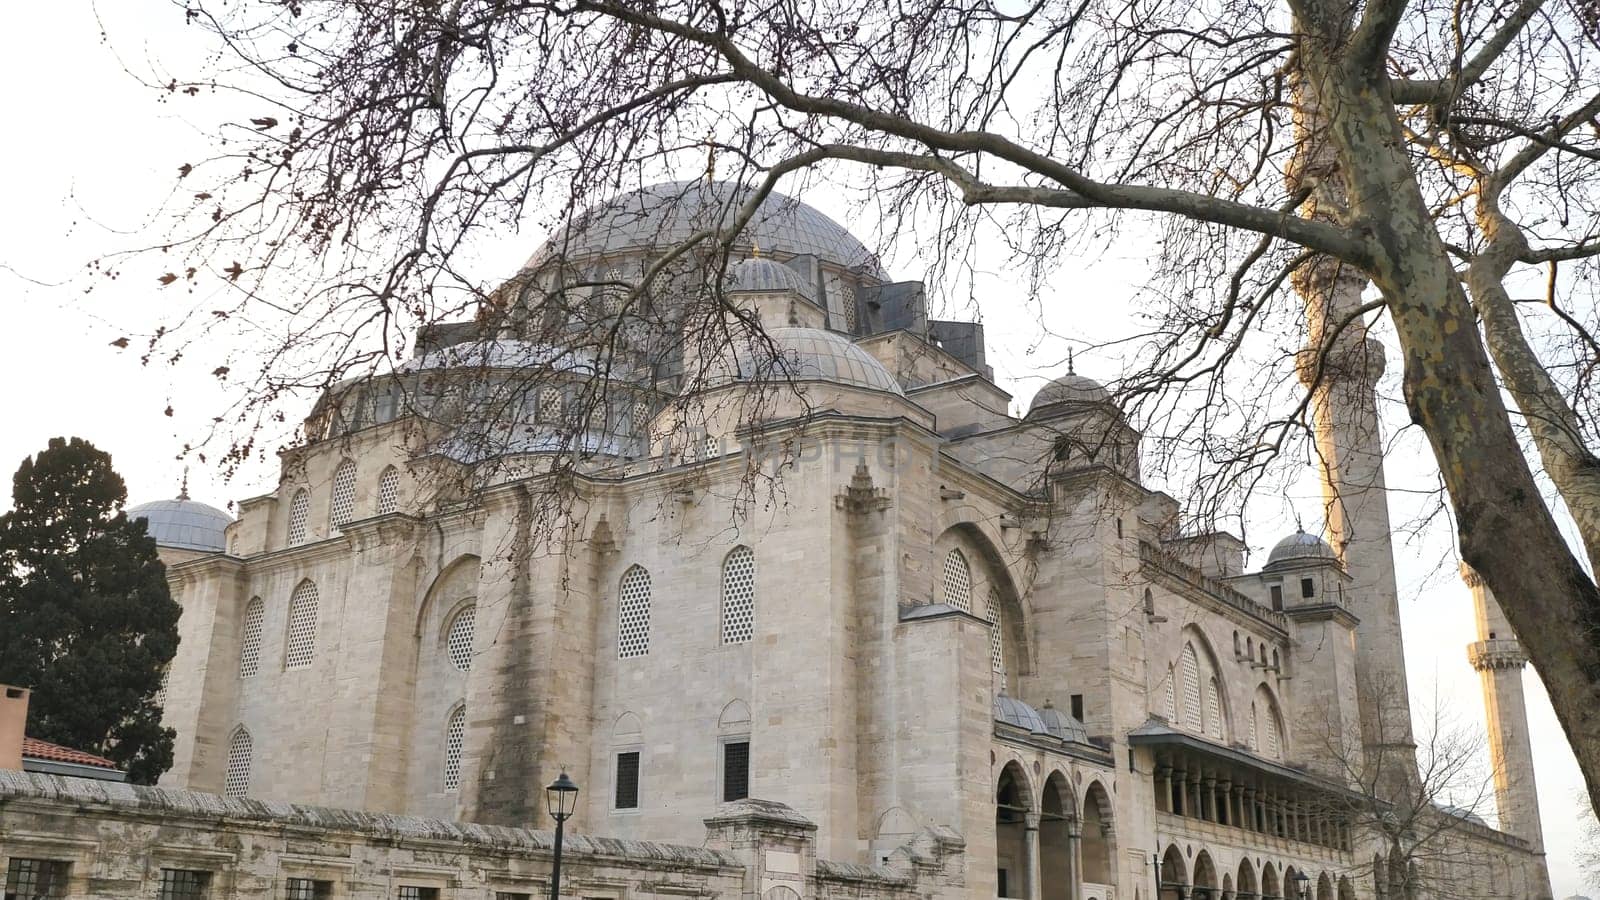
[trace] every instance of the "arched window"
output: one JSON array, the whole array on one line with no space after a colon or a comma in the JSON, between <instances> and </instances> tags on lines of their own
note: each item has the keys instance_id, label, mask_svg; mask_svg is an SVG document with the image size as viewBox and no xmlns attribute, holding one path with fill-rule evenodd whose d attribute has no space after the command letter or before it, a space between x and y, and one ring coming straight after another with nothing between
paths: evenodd
<instances>
[{"instance_id":1,"label":"arched window","mask_svg":"<svg viewBox=\"0 0 1600 900\"><path fill-rule=\"evenodd\" d=\"M287 542L291 547L305 542L307 535L307 526L309 514L310 494L305 488L296 491L291 500L287 530Z\"/></svg>"},{"instance_id":2,"label":"arched window","mask_svg":"<svg viewBox=\"0 0 1600 900\"><path fill-rule=\"evenodd\" d=\"M458 671L467 672L471 669L475 646L475 604L467 604L453 615L446 630L446 651L451 665Z\"/></svg>"},{"instance_id":3,"label":"arched window","mask_svg":"<svg viewBox=\"0 0 1600 900\"><path fill-rule=\"evenodd\" d=\"M290 670L308 667L313 663L319 598L318 589L314 583L308 580L301 583L295 590L291 598L284 668Z\"/></svg>"},{"instance_id":4,"label":"arched window","mask_svg":"<svg viewBox=\"0 0 1600 900\"><path fill-rule=\"evenodd\" d=\"M650 616L651 584L649 572L639 565L632 565L621 578L619 593L618 658L623 659L645 656L648 652L650 640Z\"/></svg>"},{"instance_id":5,"label":"arched window","mask_svg":"<svg viewBox=\"0 0 1600 900\"><path fill-rule=\"evenodd\" d=\"M1255 737L1259 737L1259 745L1252 739L1252 744L1259 754L1271 759L1281 759L1283 754L1283 743L1282 722L1277 702L1267 686L1263 684L1257 688L1253 710Z\"/></svg>"},{"instance_id":6,"label":"arched window","mask_svg":"<svg viewBox=\"0 0 1600 900\"><path fill-rule=\"evenodd\" d=\"M247 793L249 785L253 746L250 733L241 725L235 730L230 738L228 747L225 774L225 795L231 797L242 797Z\"/></svg>"},{"instance_id":7,"label":"arched window","mask_svg":"<svg viewBox=\"0 0 1600 900\"><path fill-rule=\"evenodd\" d=\"M1259 711L1257 704L1252 703L1250 711L1250 718L1248 724L1248 746L1254 751L1259 752L1260 749L1258 741L1259 731L1258 727Z\"/></svg>"},{"instance_id":8,"label":"arched window","mask_svg":"<svg viewBox=\"0 0 1600 900\"><path fill-rule=\"evenodd\" d=\"M263 633L264 605L260 597L254 597L247 603L244 614L239 669L239 676L244 679L258 674L260 653Z\"/></svg>"},{"instance_id":9,"label":"arched window","mask_svg":"<svg viewBox=\"0 0 1600 900\"><path fill-rule=\"evenodd\" d=\"M461 777L461 766L465 732L465 708L463 704L456 706L449 715L445 730L443 780L443 787L446 792L453 792L459 789Z\"/></svg>"},{"instance_id":10,"label":"arched window","mask_svg":"<svg viewBox=\"0 0 1600 900\"><path fill-rule=\"evenodd\" d=\"M989 634L992 671L1003 679L1006 673L1003 648L1003 629L1001 597L998 590L991 586L987 599L987 618L990 623Z\"/></svg>"},{"instance_id":11,"label":"arched window","mask_svg":"<svg viewBox=\"0 0 1600 900\"><path fill-rule=\"evenodd\" d=\"M394 513L398 508L400 479L397 468L392 465L385 468L379 476L376 513L380 515Z\"/></svg>"},{"instance_id":12,"label":"arched window","mask_svg":"<svg viewBox=\"0 0 1600 900\"><path fill-rule=\"evenodd\" d=\"M1213 738L1220 739L1224 737L1223 719L1222 715L1219 682L1214 676L1208 680L1206 700L1206 734Z\"/></svg>"},{"instance_id":13,"label":"arched window","mask_svg":"<svg viewBox=\"0 0 1600 900\"><path fill-rule=\"evenodd\" d=\"M944 601L947 605L968 613L972 612L971 601L972 588L971 571L965 556L959 549L952 549L946 556L943 569Z\"/></svg>"},{"instance_id":14,"label":"arched window","mask_svg":"<svg viewBox=\"0 0 1600 900\"><path fill-rule=\"evenodd\" d=\"M1203 732L1203 722L1201 684L1198 656L1192 644L1186 643L1180 657L1181 699L1182 708L1180 713L1183 726L1197 732Z\"/></svg>"},{"instance_id":15,"label":"arched window","mask_svg":"<svg viewBox=\"0 0 1600 900\"><path fill-rule=\"evenodd\" d=\"M747 546L737 546L729 553L724 561L722 573L722 643L727 644L736 644L750 641L753 637L754 589L755 565L753 551Z\"/></svg>"},{"instance_id":16,"label":"arched window","mask_svg":"<svg viewBox=\"0 0 1600 900\"><path fill-rule=\"evenodd\" d=\"M1242 647L1239 633L1235 630L1233 633L1233 651L1236 658L1241 657L1242 655Z\"/></svg>"},{"instance_id":17,"label":"arched window","mask_svg":"<svg viewBox=\"0 0 1600 900\"><path fill-rule=\"evenodd\" d=\"M336 528L346 524L354 518L354 509L356 478L356 465L354 461L346 459L336 468L332 481L332 491L330 507L330 524Z\"/></svg>"}]
</instances>

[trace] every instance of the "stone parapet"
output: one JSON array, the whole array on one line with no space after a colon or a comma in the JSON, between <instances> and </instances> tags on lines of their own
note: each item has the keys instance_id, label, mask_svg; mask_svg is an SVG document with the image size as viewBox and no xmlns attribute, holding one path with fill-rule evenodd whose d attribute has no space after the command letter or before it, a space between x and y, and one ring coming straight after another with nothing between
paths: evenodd
<instances>
[{"instance_id":1,"label":"stone parapet","mask_svg":"<svg viewBox=\"0 0 1600 900\"><path fill-rule=\"evenodd\" d=\"M1467 646L1467 658L1475 670L1482 671L1494 669L1520 668L1528 664L1529 658L1518 640L1496 639L1475 642Z\"/></svg>"}]
</instances>

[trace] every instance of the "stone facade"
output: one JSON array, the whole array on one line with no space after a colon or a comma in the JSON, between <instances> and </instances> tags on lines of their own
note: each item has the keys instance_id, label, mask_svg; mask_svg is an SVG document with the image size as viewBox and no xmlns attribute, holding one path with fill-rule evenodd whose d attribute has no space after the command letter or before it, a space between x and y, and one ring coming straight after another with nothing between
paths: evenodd
<instances>
[{"instance_id":1,"label":"stone facade","mask_svg":"<svg viewBox=\"0 0 1600 900\"><path fill-rule=\"evenodd\" d=\"M795 379L782 391L749 382L745 356L693 361L722 376L688 388L682 375L617 383L630 412L601 411L582 466L553 473L539 436L587 377L523 337L461 342L483 358L453 366L436 341L393 378L423 396L434 379L516 373L510 359L541 358L546 379L517 446L493 456L464 452L393 400L382 379L337 386L307 421L308 442L285 452L278 490L244 502L217 552L172 551L171 580L185 613L167 692L166 721L180 733L176 762L163 784L265 805L300 804L509 827L541 821L542 786L564 769L584 787L573 827L620 841L698 843L708 826L726 847L754 840L729 819L747 796L784 805L807 882L799 896L934 896L1120 899L1162 896L1282 897L1303 873L1316 900L1372 893L1372 839L1321 803L1340 779L1314 734L1363 733L1370 704L1357 672L1402 672L1388 532L1337 548L1305 534L1285 538L1262 568L1247 571L1243 544L1226 534L1179 535L1175 502L1140 483L1139 435L1099 384L1070 372L1042 390L1020 419L983 362L981 327L928 320L916 283L891 283L840 227L785 200L730 277L729 298L771 332ZM1456 829L1521 885L1546 884L1536 836ZM566 258L628 279L645 265L638 234L610 243L577 236ZM1336 441L1328 446L1368 467L1345 480L1369 492L1340 506L1337 533L1383 506L1378 463ZM697 870L712 894L736 878L718 856ZM728 411L766 390L758 430ZM789 896L746 869L743 896ZM541 287L548 249L516 283ZM1329 420L1371 425L1365 405ZM1521 807L1502 822L1538 823ZM777 487L753 498L752 479Z\"/></svg>"}]
</instances>

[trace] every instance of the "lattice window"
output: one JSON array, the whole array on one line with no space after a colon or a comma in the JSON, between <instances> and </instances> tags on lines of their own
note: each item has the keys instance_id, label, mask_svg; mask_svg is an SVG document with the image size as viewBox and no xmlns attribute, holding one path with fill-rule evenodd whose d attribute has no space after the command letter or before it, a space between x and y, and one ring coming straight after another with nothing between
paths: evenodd
<instances>
[{"instance_id":1,"label":"lattice window","mask_svg":"<svg viewBox=\"0 0 1600 900\"><path fill-rule=\"evenodd\" d=\"M168 696L168 690L170 675L170 666L163 666L161 673L161 679L158 689L153 697L153 704L157 707L164 710Z\"/></svg>"},{"instance_id":2,"label":"lattice window","mask_svg":"<svg viewBox=\"0 0 1600 900\"><path fill-rule=\"evenodd\" d=\"M455 708L450 714L445 731L443 789L448 792L453 792L459 789L461 778L461 765L465 734L465 708L463 704Z\"/></svg>"},{"instance_id":3,"label":"lattice window","mask_svg":"<svg viewBox=\"0 0 1600 900\"><path fill-rule=\"evenodd\" d=\"M648 404L642 400L635 402L632 406L630 416L630 432L636 436L644 437L648 436L651 416Z\"/></svg>"},{"instance_id":4,"label":"lattice window","mask_svg":"<svg viewBox=\"0 0 1600 900\"><path fill-rule=\"evenodd\" d=\"M8 862L3 894L7 900L14 897L18 900L44 900L48 898L62 898L67 896L69 863L64 861L13 857Z\"/></svg>"},{"instance_id":5,"label":"lattice window","mask_svg":"<svg viewBox=\"0 0 1600 900\"><path fill-rule=\"evenodd\" d=\"M858 307L855 286L847 282L840 282L841 302L847 330L851 332L856 331L858 320Z\"/></svg>"},{"instance_id":6,"label":"lattice window","mask_svg":"<svg viewBox=\"0 0 1600 900\"><path fill-rule=\"evenodd\" d=\"M1264 720L1264 728L1266 735L1266 744L1265 751L1268 757L1275 759L1279 758L1281 754L1281 736L1275 707L1269 705L1263 712Z\"/></svg>"},{"instance_id":7,"label":"lattice window","mask_svg":"<svg viewBox=\"0 0 1600 900\"><path fill-rule=\"evenodd\" d=\"M650 601L651 585L649 573L642 566L634 565L626 571L620 583L619 599L618 655L620 659L639 657L648 654L650 639Z\"/></svg>"},{"instance_id":8,"label":"lattice window","mask_svg":"<svg viewBox=\"0 0 1600 900\"><path fill-rule=\"evenodd\" d=\"M398 508L400 480L398 470L393 466L389 466L381 473L378 484L377 507L376 511L379 515L394 513Z\"/></svg>"},{"instance_id":9,"label":"lattice window","mask_svg":"<svg viewBox=\"0 0 1600 900\"><path fill-rule=\"evenodd\" d=\"M253 742L249 732L240 726L233 734L230 739L227 753L225 775L225 795L231 797L241 797L248 793L253 749Z\"/></svg>"},{"instance_id":10,"label":"lattice window","mask_svg":"<svg viewBox=\"0 0 1600 900\"><path fill-rule=\"evenodd\" d=\"M1170 665L1165 682L1164 711L1169 723L1175 726L1179 724L1177 718L1175 688L1176 673Z\"/></svg>"},{"instance_id":11,"label":"lattice window","mask_svg":"<svg viewBox=\"0 0 1600 900\"><path fill-rule=\"evenodd\" d=\"M550 423L559 422L563 415L564 406L561 393L557 388L547 387L540 391L538 405L538 417L540 421Z\"/></svg>"},{"instance_id":12,"label":"lattice window","mask_svg":"<svg viewBox=\"0 0 1600 900\"><path fill-rule=\"evenodd\" d=\"M336 469L333 477L330 510L330 522L335 527L342 526L354 518L356 475L356 464L351 460L345 460Z\"/></svg>"},{"instance_id":13,"label":"lattice window","mask_svg":"<svg viewBox=\"0 0 1600 900\"><path fill-rule=\"evenodd\" d=\"M963 553L958 549L952 549L945 558L943 570L944 591L946 604L969 614L972 610L971 604L972 586L970 567Z\"/></svg>"},{"instance_id":14,"label":"lattice window","mask_svg":"<svg viewBox=\"0 0 1600 900\"><path fill-rule=\"evenodd\" d=\"M745 643L753 638L754 588L755 566L753 552L749 547L739 546L729 553L723 565L722 582L722 643L727 644Z\"/></svg>"},{"instance_id":15,"label":"lattice window","mask_svg":"<svg viewBox=\"0 0 1600 900\"><path fill-rule=\"evenodd\" d=\"M701 458L706 460L715 459L721 455L720 443L717 438L708 435L703 442L703 454Z\"/></svg>"},{"instance_id":16,"label":"lattice window","mask_svg":"<svg viewBox=\"0 0 1600 900\"><path fill-rule=\"evenodd\" d=\"M291 599L285 660L285 669L298 669L310 666L314 658L315 639L319 599L318 589L313 582L305 581L297 587Z\"/></svg>"},{"instance_id":17,"label":"lattice window","mask_svg":"<svg viewBox=\"0 0 1600 900\"><path fill-rule=\"evenodd\" d=\"M616 759L616 771L614 809L637 809L639 804L640 751L628 751L618 753Z\"/></svg>"},{"instance_id":18,"label":"lattice window","mask_svg":"<svg viewBox=\"0 0 1600 900\"><path fill-rule=\"evenodd\" d=\"M987 618L990 623L989 637L992 671L1003 678L1005 674L1005 666L1003 648L1003 626L1000 595L997 589L990 587L987 598Z\"/></svg>"},{"instance_id":19,"label":"lattice window","mask_svg":"<svg viewBox=\"0 0 1600 900\"><path fill-rule=\"evenodd\" d=\"M1217 678L1213 676L1207 679L1205 690L1205 697L1204 734L1214 738L1221 738L1223 730L1220 696L1220 688Z\"/></svg>"},{"instance_id":20,"label":"lattice window","mask_svg":"<svg viewBox=\"0 0 1600 900\"><path fill-rule=\"evenodd\" d=\"M161 882L158 895L159 900L201 900L206 897L211 873L203 871L174 869L161 869Z\"/></svg>"},{"instance_id":21,"label":"lattice window","mask_svg":"<svg viewBox=\"0 0 1600 900\"><path fill-rule=\"evenodd\" d=\"M470 671L474 652L475 624L475 605L467 605L454 615L447 629L446 645L448 658L455 669L462 672Z\"/></svg>"},{"instance_id":22,"label":"lattice window","mask_svg":"<svg viewBox=\"0 0 1600 900\"><path fill-rule=\"evenodd\" d=\"M291 501L287 531L287 543L292 546L304 543L307 537L307 527L309 515L310 497L309 492L304 489L299 489L293 496Z\"/></svg>"},{"instance_id":23,"label":"lattice window","mask_svg":"<svg viewBox=\"0 0 1600 900\"><path fill-rule=\"evenodd\" d=\"M241 678L252 677L258 673L263 632L264 604L260 597L255 597L248 602L245 608L241 648L239 674Z\"/></svg>"},{"instance_id":24,"label":"lattice window","mask_svg":"<svg viewBox=\"0 0 1600 900\"><path fill-rule=\"evenodd\" d=\"M438 900L440 894L438 888L407 885L401 885L397 893L397 900Z\"/></svg>"},{"instance_id":25,"label":"lattice window","mask_svg":"<svg viewBox=\"0 0 1600 900\"><path fill-rule=\"evenodd\" d=\"M1181 697L1183 726L1198 732L1203 732L1202 699L1198 656L1192 644L1186 644L1180 659L1180 671L1182 682L1182 692Z\"/></svg>"},{"instance_id":26,"label":"lattice window","mask_svg":"<svg viewBox=\"0 0 1600 900\"><path fill-rule=\"evenodd\" d=\"M1250 718L1248 725L1248 746L1253 750L1259 752L1260 749L1258 741L1258 722L1259 710L1255 703L1251 705Z\"/></svg>"}]
</instances>

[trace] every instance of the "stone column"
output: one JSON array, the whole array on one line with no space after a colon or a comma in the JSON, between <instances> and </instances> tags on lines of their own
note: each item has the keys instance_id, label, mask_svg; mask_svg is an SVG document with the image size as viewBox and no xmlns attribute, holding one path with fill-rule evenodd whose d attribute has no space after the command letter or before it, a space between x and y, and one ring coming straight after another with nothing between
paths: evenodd
<instances>
[{"instance_id":1,"label":"stone column","mask_svg":"<svg viewBox=\"0 0 1600 900\"><path fill-rule=\"evenodd\" d=\"M1024 897L1028 900L1040 900L1041 895L1040 854L1039 832L1040 818L1036 811L1029 811L1025 813L1024 852L1023 864L1025 883Z\"/></svg>"},{"instance_id":2,"label":"stone column","mask_svg":"<svg viewBox=\"0 0 1600 900\"><path fill-rule=\"evenodd\" d=\"M1155 781L1157 789L1156 806L1158 810L1169 813L1173 812L1172 799L1172 767L1165 765L1160 765L1156 768Z\"/></svg>"},{"instance_id":3,"label":"stone column","mask_svg":"<svg viewBox=\"0 0 1600 900\"><path fill-rule=\"evenodd\" d=\"M1201 778L1202 818L1208 821L1217 822L1219 818L1216 803L1216 778L1206 775Z\"/></svg>"},{"instance_id":4,"label":"stone column","mask_svg":"<svg viewBox=\"0 0 1600 900\"><path fill-rule=\"evenodd\" d=\"M1177 786L1177 790L1170 792L1177 801L1177 805L1170 811L1177 815L1187 815L1187 786L1186 773L1183 769L1171 769L1172 777Z\"/></svg>"},{"instance_id":5,"label":"stone column","mask_svg":"<svg viewBox=\"0 0 1600 900\"><path fill-rule=\"evenodd\" d=\"M1082 864L1081 824L1077 818L1067 822L1068 839L1069 843L1068 862L1069 884L1068 896L1069 900L1080 900L1083 891Z\"/></svg>"}]
</instances>

